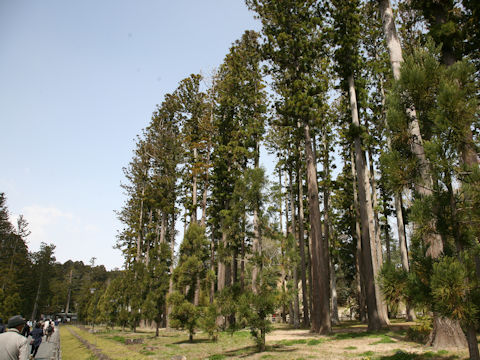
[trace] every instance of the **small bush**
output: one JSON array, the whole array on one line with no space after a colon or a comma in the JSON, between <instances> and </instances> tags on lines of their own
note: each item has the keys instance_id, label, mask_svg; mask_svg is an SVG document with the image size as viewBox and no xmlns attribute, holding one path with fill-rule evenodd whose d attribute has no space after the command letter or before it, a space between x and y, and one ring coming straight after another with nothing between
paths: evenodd
<instances>
[{"instance_id":1,"label":"small bush","mask_svg":"<svg viewBox=\"0 0 480 360\"><path fill-rule=\"evenodd\" d=\"M410 327L407 331L407 339L417 342L424 343L426 342L430 333L432 329L432 322L431 318L427 317L423 317L417 319L417 324Z\"/></svg>"}]
</instances>

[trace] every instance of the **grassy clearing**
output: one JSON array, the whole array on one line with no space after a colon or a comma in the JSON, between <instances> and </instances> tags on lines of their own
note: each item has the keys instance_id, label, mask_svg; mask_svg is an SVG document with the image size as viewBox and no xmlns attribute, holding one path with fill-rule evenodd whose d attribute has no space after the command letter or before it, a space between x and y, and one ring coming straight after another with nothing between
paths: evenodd
<instances>
[{"instance_id":1,"label":"grassy clearing","mask_svg":"<svg viewBox=\"0 0 480 360\"><path fill-rule=\"evenodd\" d=\"M67 328L62 326L60 330L60 340L62 355L62 360L95 360L96 358L93 353L89 350L76 338L69 332Z\"/></svg>"},{"instance_id":2,"label":"grassy clearing","mask_svg":"<svg viewBox=\"0 0 480 360\"><path fill-rule=\"evenodd\" d=\"M467 358L467 352L451 353L444 351L432 352L430 348L414 342L408 341L405 336L405 329L397 327L392 330L373 333L361 330L366 329L365 324L361 329L359 324L354 324L352 328L344 327L335 329L336 333L329 336L317 337L304 329L290 329L284 326L278 326L267 342L266 352L258 353L249 331L245 330L233 333L224 332L220 333L217 342L210 341L205 333L195 334L193 343L189 343L187 332L161 330L159 336L155 337L153 331L133 332L99 328L99 332L92 334L87 331L74 328L77 333L91 343L96 345L102 352L115 360L120 359L170 360L174 356L182 355L190 359L228 360L239 359L264 359L287 360L316 359L361 359L380 360L441 359L446 360ZM134 338L139 343L131 343Z\"/></svg>"},{"instance_id":3,"label":"grassy clearing","mask_svg":"<svg viewBox=\"0 0 480 360\"><path fill-rule=\"evenodd\" d=\"M138 352L129 350L128 347L110 339L106 339L100 336L92 334L82 329L76 327L72 330L76 333L91 344L95 346L103 353L109 357L114 360L141 360L145 359L145 356Z\"/></svg>"}]
</instances>

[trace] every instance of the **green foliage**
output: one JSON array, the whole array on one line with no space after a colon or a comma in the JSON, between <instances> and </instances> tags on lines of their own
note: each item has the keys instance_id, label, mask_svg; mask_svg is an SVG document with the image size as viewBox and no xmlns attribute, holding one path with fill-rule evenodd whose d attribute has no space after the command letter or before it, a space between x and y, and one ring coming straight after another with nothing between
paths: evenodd
<instances>
[{"instance_id":1,"label":"green foliage","mask_svg":"<svg viewBox=\"0 0 480 360\"><path fill-rule=\"evenodd\" d=\"M170 315L171 325L173 327L187 330L189 333L189 340L193 343L193 336L198 326L199 317L201 316L199 309L187 300L186 300L185 296L178 292L174 292L168 296L167 300L168 304L172 305L172 311Z\"/></svg>"},{"instance_id":2,"label":"green foliage","mask_svg":"<svg viewBox=\"0 0 480 360\"><path fill-rule=\"evenodd\" d=\"M239 299L237 310L241 322L245 324L250 328L250 332L256 343L259 351L265 351L265 335L272 330L271 323L267 317L275 312L277 304L277 293L276 274L269 268L264 268L261 272L259 278L259 284L257 293L253 293L251 290L247 290L242 293Z\"/></svg>"},{"instance_id":3,"label":"green foliage","mask_svg":"<svg viewBox=\"0 0 480 360\"><path fill-rule=\"evenodd\" d=\"M218 340L218 335L219 329L217 323L217 319L219 315L217 304L215 302L209 305L202 308L202 314L199 321L201 329L206 332L211 340L216 341Z\"/></svg>"},{"instance_id":4,"label":"green foliage","mask_svg":"<svg viewBox=\"0 0 480 360\"><path fill-rule=\"evenodd\" d=\"M471 277L464 263L460 262L457 258L444 257L439 261L433 264L433 271L431 281L432 292L435 310L446 316L459 320L464 324L468 324L475 323L478 313L478 307L469 299L472 288L472 282L467 280Z\"/></svg>"},{"instance_id":5,"label":"green foliage","mask_svg":"<svg viewBox=\"0 0 480 360\"><path fill-rule=\"evenodd\" d=\"M404 270L395 266L391 263L385 263L382 268L379 274L379 280L382 293L391 313L395 315L398 311L400 301L407 302L406 296L407 294L406 289L408 285L408 273Z\"/></svg>"},{"instance_id":6,"label":"green foliage","mask_svg":"<svg viewBox=\"0 0 480 360\"><path fill-rule=\"evenodd\" d=\"M416 324L408 328L406 335L407 339L418 342L422 344L426 342L432 330L432 319L428 316L427 316L417 318Z\"/></svg>"}]
</instances>

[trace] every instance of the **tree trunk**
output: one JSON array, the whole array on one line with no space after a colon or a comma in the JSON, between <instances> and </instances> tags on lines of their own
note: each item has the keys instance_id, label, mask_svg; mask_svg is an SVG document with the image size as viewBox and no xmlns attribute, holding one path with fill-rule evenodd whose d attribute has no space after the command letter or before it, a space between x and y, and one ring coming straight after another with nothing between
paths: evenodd
<instances>
[{"instance_id":1,"label":"tree trunk","mask_svg":"<svg viewBox=\"0 0 480 360\"><path fill-rule=\"evenodd\" d=\"M311 250L312 280L311 284L313 297L311 322L313 331L318 333L325 334L331 331L330 309L328 297L330 293L329 284L329 254L325 250L328 246L328 239L323 239L322 228L319 205L317 176L312 147L309 125L304 123L305 144L307 165L307 180L309 211L311 230L311 236L312 246Z\"/></svg>"},{"instance_id":2,"label":"tree trunk","mask_svg":"<svg viewBox=\"0 0 480 360\"><path fill-rule=\"evenodd\" d=\"M197 172L196 168L197 164L197 149L196 146L193 150L194 154L194 162L192 170L192 210L190 222L193 223L197 223Z\"/></svg>"},{"instance_id":3,"label":"tree trunk","mask_svg":"<svg viewBox=\"0 0 480 360\"><path fill-rule=\"evenodd\" d=\"M336 287L336 279L335 268L332 260L330 258L330 275L331 297L331 303L332 319L332 323L335 325L339 324L340 322L338 314L337 290Z\"/></svg>"},{"instance_id":4,"label":"tree trunk","mask_svg":"<svg viewBox=\"0 0 480 360\"><path fill-rule=\"evenodd\" d=\"M439 314L434 314L433 324L433 328L432 332L429 337L428 344L438 349L442 348L455 347L460 347L465 348L468 346L466 338L458 322L448 318L440 316Z\"/></svg>"},{"instance_id":5,"label":"tree trunk","mask_svg":"<svg viewBox=\"0 0 480 360\"><path fill-rule=\"evenodd\" d=\"M207 151L207 168L205 171L205 180L203 192L202 207L202 213L201 224L204 228L206 225L206 215L207 207L208 187L209 176L210 158L210 154L211 150L209 144Z\"/></svg>"},{"instance_id":6,"label":"tree trunk","mask_svg":"<svg viewBox=\"0 0 480 360\"><path fill-rule=\"evenodd\" d=\"M241 252L240 273L240 287L242 291L242 293L245 285L245 257L246 253L245 248L245 238L246 237L242 236L241 243ZM246 232L246 224L245 213L242 220L242 231L244 235Z\"/></svg>"},{"instance_id":7,"label":"tree trunk","mask_svg":"<svg viewBox=\"0 0 480 360\"><path fill-rule=\"evenodd\" d=\"M387 306L379 285L376 279L377 279L381 268L383 264L382 245L380 239L380 235L378 230L375 225L375 219L373 205L372 204L366 208L368 219L368 223L374 225L369 228L373 263L375 291L377 299L377 306L382 324L389 325L388 312ZM365 169L366 173L366 181L365 186L366 194L371 199L376 199L376 194L372 195L370 191L370 173L367 166Z\"/></svg>"},{"instance_id":8,"label":"tree trunk","mask_svg":"<svg viewBox=\"0 0 480 360\"><path fill-rule=\"evenodd\" d=\"M213 275L214 273L215 275L215 247L214 238L212 235L212 240L210 244L210 269ZM213 278L210 283L210 287L209 302L211 304L213 304L214 300L215 288L215 281Z\"/></svg>"},{"instance_id":9,"label":"tree trunk","mask_svg":"<svg viewBox=\"0 0 480 360\"><path fill-rule=\"evenodd\" d=\"M381 239L380 226L378 211L379 206L378 201L377 188L375 176L375 170L373 162L373 156L371 147L368 152L369 164L369 177L370 181L369 184L371 187L372 205L374 224L375 245L376 251L377 265L380 270L383 264L383 251Z\"/></svg>"},{"instance_id":10,"label":"tree trunk","mask_svg":"<svg viewBox=\"0 0 480 360\"><path fill-rule=\"evenodd\" d=\"M355 159L358 181L358 192L361 223L362 253L362 257L365 276L365 287L367 299L368 323L368 327L369 331L376 331L381 329L386 324L380 313L380 306L377 295L375 280L375 271L376 259L374 255L374 249L372 246L373 225L373 218L369 217L368 210L372 207L371 202L371 198L367 184L368 180L364 155L362 148L360 136L357 134L354 140ZM359 127L359 123L356 96L353 75L349 75L348 79L351 111L352 115L352 122L354 126Z\"/></svg>"},{"instance_id":11,"label":"tree trunk","mask_svg":"<svg viewBox=\"0 0 480 360\"><path fill-rule=\"evenodd\" d=\"M40 295L40 292L42 280L42 274L40 274L39 283L37 289L34 305L31 317L31 321L33 321L35 320L38 307L38 303Z\"/></svg>"},{"instance_id":12,"label":"tree trunk","mask_svg":"<svg viewBox=\"0 0 480 360\"><path fill-rule=\"evenodd\" d=\"M138 264L141 260L143 235L143 208L144 204L145 188L145 184L143 184L142 189L140 203L140 207L139 222L138 226L137 243L137 251L136 260Z\"/></svg>"},{"instance_id":13,"label":"tree trunk","mask_svg":"<svg viewBox=\"0 0 480 360\"><path fill-rule=\"evenodd\" d=\"M301 272L302 290L303 312L303 323L305 327L309 326L310 322L309 315L309 305L307 288L306 259L305 253L304 222L303 194L303 182L302 169L301 158L300 160L300 164L298 168L297 182L298 184L298 210L299 220L298 218L299 226L299 238L300 256L301 266L300 268Z\"/></svg>"},{"instance_id":14,"label":"tree trunk","mask_svg":"<svg viewBox=\"0 0 480 360\"><path fill-rule=\"evenodd\" d=\"M218 263L218 280L217 289L219 292L223 290L225 288L226 284L226 263L223 255L221 258L219 256ZM224 253L227 245L227 237L226 232L222 232L222 249Z\"/></svg>"},{"instance_id":15,"label":"tree trunk","mask_svg":"<svg viewBox=\"0 0 480 360\"><path fill-rule=\"evenodd\" d=\"M261 255L261 246L260 231L259 224L258 211L256 207L253 212L253 231L254 235L252 249L255 262L253 265L252 274L252 290L254 294L258 294L258 283L257 285L258 278L261 268L261 264L257 264L258 259Z\"/></svg>"},{"instance_id":16,"label":"tree trunk","mask_svg":"<svg viewBox=\"0 0 480 360\"><path fill-rule=\"evenodd\" d=\"M324 206L324 227L325 231L324 235L328 242L330 242L330 229L331 227L329 215L330 211L329 197L330 193L330 188L329 183L330 179L329 152L328 150L329 146L327 138L324 132L323 139L323 163L325 182L324 190L323 194ZM333 325L339 323L338 313L337 298L336 285L335 270L333 265L333 261L331 258L329 262L330 276L330 287L331 291L330 296L330 301L331 317ZM329 251L328 247L325 251Z\"/></svg>"},{"instance_id":17,"label":"tree trunk","mask_svg":"<svg viewBox=\"0 0 480 360\"><path fill-rule=\"evenodd\" d=\"M197 276L195 287L194 298L194 304L195 306L199 306L200 294L201 283L200 280L199 276Z\"/></svg>"},{"instance_id":18,"label":"tree trunk","mask_svg":"<svg viewBox=\"0 0 480 360\"><path fill-rule=\"evenodd\" d=\"M171 226L170 231L170 240L171 258L171 262L169 272L170 270L169 286L168 295L172 294L173 292L173 281L174 259L175 237L175 216L176 215L172 214ZM170 314L172 309L172 305L168 305L166 309L166 328L170 327Z\"/></svg>"},{"instance_id":19,"label":"tree trunk","mask_svg":"<svg viewBox=\"0 0 480 360\"><path fill-rule=\"evenodd\" d=\"M469 325L467 329L466 334L468 345L469 350L470 360L478 360L480 359L480 355L478 345L477 336L475 326L471 325Z\"/></svg>"},{"instance_id":20,"label":"tree trunk","mask_svg":"<svg viewBox=\"0 0 480 360\"><path fill-rule=\"evenodd\" d=\"M297 250L297 243L298 245L297 236L297 232L295 212L295 201L293 192L293 188L292 171L289 171L289 187L290 205L292 234L294 238L295 242L295 253ZM298 285L298 274L297 265L296 261L293 261L293 274L294 308L294 319L293 323L295 327L299 327L299 308Z\"/></svg>"},{"instance_id":21,"label":"tree trunk","mask_svg":"<svg viewBox=\"0 0 480 360\"><path fill-rule=\"evenodd\" d=\"M353 183L353 190L355 218L355 232L354 236L357 240L356 255L356 264L357 284L357 288L359 311L359 318L361 322L366 322L367 319L365 311L366 307L365 284L365 274L362 261L362 246L361 231L359 219L360 219L360 214L358 198L357 187L356 175L357 173L355 165L355 157L352 148L351 150L351 164Z\"/></svg>"}]
</instances>

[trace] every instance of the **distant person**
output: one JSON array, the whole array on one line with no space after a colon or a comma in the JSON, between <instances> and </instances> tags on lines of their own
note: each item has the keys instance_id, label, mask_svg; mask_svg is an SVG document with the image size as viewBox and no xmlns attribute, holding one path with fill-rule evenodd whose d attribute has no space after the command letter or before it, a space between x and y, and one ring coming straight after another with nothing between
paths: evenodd
<instances>
[{"instance_id":1,"label":"distant person","mask_svg":"<svg viewBox=\"0 0 480 360\"><path fill-rule=\"evenodd\" d=\"M46 333L46 341L49 342L49 340L54 331L54 324L52 320L47 320ZM44 328L45 330L45 327Z\"/></svg>"},{"instance_id":2,"label":"distant person","mask_svg":"<svg viewBox=\"0 0 480 360\"><path fill-rule=\"evenodd\" d=\"M4 323L3 325L3 321L1 317L0 319L0 333L4 333L6 329Z\"/></svg>"},{"instance_id":3,"label":"distant person","mask_svg":"<svg viewBox=\"0 0 480 360\"><path fill-rule=\"evenodd\" d=\"M21 335L27 338L29 337L31 328L30 327L27 322L22 330Z\"/></svg>"},{"instance_id":4,"label":"distant person","mask_svg":"<svg viewBox=\"0 0 480 360\"><path fill-rule=\"evenodd\" d=\"M8 331L0 334L0 360L28 360L28 341L25 337L20 334L25 324L25 320L19 314L10 318L9 319L7 324L8 328Z\"/></svg>"},{"instance_id":5,"label":"distant person","mask_svg":"<svg viewBox=\"0 0 480 360\"><path fill-rule=\"evenodd\" d=\"M30 359L34 359L38 351L38 349L42 341L42 338L44 334L43 331L40 321L36 323L35 327L31 333L33 343L31 343L32 347L31 348Z\"/></svg>"}]
</instances>

